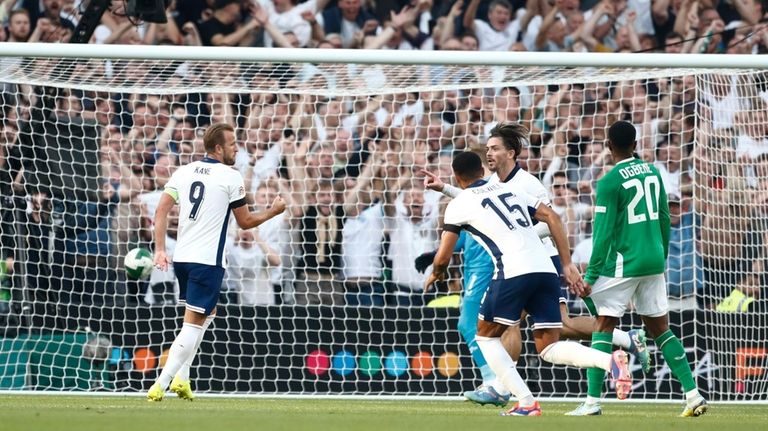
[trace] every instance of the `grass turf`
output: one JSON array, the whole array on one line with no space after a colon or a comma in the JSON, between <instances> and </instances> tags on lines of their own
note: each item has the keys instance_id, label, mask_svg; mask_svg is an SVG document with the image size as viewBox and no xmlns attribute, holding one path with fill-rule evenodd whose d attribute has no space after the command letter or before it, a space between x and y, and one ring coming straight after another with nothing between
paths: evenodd
<instances>
[{"instance_id":1,"label":"grass turf","mask_svg":"<svg viewBox=\"0 0 768 431\"><path fill-rule=\"evenodd\" d=\"M562 416L564 412L574 408L576 404L546 402L542 404L544 416L537 418L498 417L499 408L488 406L483 407L460 401L400 401L308 399L200 398L191 403L170 397L170 392L162 403L150 403L139 397L90 397L58 395L30 396L0 395L0 429L11 431L44 430L97 430L120 431L183 430L335 430L417 430L462 431L481 430L485 431L519 429L523 430L588 431L615 430L715 430L764 429L768 420L768 406L750 405L713 405L705 416L697 418L677 418L682 406L671 404L653 404L611 403L603 406L603 416L576 418Z\"/></svg>"}]
</instances>

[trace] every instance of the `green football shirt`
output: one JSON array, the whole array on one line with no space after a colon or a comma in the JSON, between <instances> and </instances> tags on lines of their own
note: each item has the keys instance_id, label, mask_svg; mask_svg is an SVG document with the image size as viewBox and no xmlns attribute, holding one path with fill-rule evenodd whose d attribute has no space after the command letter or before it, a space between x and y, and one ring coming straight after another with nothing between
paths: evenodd
<instances>
[{"instance_id":1,"label":"green football shirt","mask_svg":"<svg viewBox=\"0 0 768 431\"><path fill-rule=\"evenodd\" d=\"M661 177L656 167L637 158L630 158L621 161L597 183L597 191L593 229L593 250L584 281L593 285L599 276L616 277L637 277L665 273L670 233L670 223L668 201Z\"/></svg>"}]
</instances>

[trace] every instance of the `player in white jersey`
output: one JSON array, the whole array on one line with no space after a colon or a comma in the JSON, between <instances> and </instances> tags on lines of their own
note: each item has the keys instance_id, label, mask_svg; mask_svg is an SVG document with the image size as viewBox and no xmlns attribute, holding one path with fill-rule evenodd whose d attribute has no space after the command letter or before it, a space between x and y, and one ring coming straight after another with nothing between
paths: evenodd
<instances>
[{"instance_id":1,"label":"player in white jersey","mask_svg":"<svg viewBox=\"0 0 768 431\"><path fill-rule=\"evenodd\" d=\"M181 167L174 173L166 186L157 208L155 223L155 250L154 261L157 268L166 270L170 264L165 246L168 213L173 205L179 204L179 226L173 264L180 288L180 301L186 304L183 326L172 345L165 365L159 377L149 390L147 396L150 401L162 401L167 386L181 398L192 400L193 396L189 379L189 370L206 330L213 320L226 266L224 250L230 214L234 214L237 224L243 229L251 229L285 211L285 203L279 196L274 200L270 208L262 212L252 214L246 206L244 182L240 173L233 168L237 152L237 145L233 126L223 123L210 125L203 136L206 158Z\"/></svg>"},{"instance_id":2,"label":"player in white jersey","mask_svg":"<svg viewBox=\"0 0 768 431\"><path fill-rule=\"evenodd\" d=\"M550 205L549 193L542 183L535 177L520 167L516 160L527 140L528 132L523 126L513 123L499 123L490 131L486 147L486 154L489 170L494 173L488 178L488 183L495 183L503 179L504 183L512 184L522 189L528 194L537 198L546 205ZM642 328L625 331L615 328L613 335L613 344L626 349L635 356L641 364L643 371L647 373L650 369L650 356L646 348L646 336ZM595 319L589 316L569 316L565 292L563 291L559 299L563 326L562 337L570 339L591 340ZM458 188L444 184L437 176L425 171L421 171L426 176L425 185L429 188L443 193L454 198L461 191ZM558 253L549 238L543 241L558 272L562 274L562 267ZM546 237L548 233L545 224L533 222L540 237ZM509 339L521 339L520 333L513 330L508 333ZM509 349L514 360L519 360L520 350ZM522 345L520 342L513 345Z\"/></svg>"},{"instance_id":3,"label":"player in white jersey","mask_svg":"<svg viewBox=\"0 0 768 431\"><path fill-rule=\"evenodd\" d=\"M533 332L536 349L542 359L551 363L589 368L601 368L610 372L617 385L617 396L625 399L631 389L631 375L628 368L627 354L620 350L610 354L586 347L574 342L558 341L562 324L558 302L560 286L558 273L533 226L532 218L547 224L554 240L564 269L563 275L575 294L584 294L584 285L577 268L570 262L570 252L566 232L558 215L545 204L511 184L485 182L481 158L472 152L464 152L457 155L452 164L454 175L463 191L449 203L444 216L444 230L439 248L433 263L433 272L426 281L425 290L435 281L444 279L460 231L465 228L491 255L495 265L494 278L484 296L480 310L476 340L485 358L499 380L519 400L515 407L502 414L514 416L541 416L541 408L515 368L515 363L502 345L501 337L508 328L518 326L524 309L529 313L533 320Z\"/></svg>"}]
</instances>

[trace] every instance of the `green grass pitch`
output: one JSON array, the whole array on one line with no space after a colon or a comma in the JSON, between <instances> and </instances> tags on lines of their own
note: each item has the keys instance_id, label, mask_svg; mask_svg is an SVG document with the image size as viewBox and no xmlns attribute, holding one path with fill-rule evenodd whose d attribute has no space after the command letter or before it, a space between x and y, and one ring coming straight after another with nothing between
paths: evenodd
<instances>
[{"instance_id":1,"label":"green grass pitch","mask_svg":"<svg viewBox=\"0 0 768 431\"><path fill-rule=\"evenodd\" d=\"M604 404L602 417L567 418L562 414L577 405L572 403L543 402L544 417L534 418L498 417L499 408L488 406L482 407L459 401L406 401L239 398L199 398L191 403L167 396L162 403L150 403L140 397L91 397L58 395L32 396L0 395L0 429L5 431L50 430L104 431L199 430L223 431L238 430L331 430L335 431L358 430L371 431L375 430L462 431L520 430L589 431L691 430L704 431L763 430L768 426L768 405L713 404L708 415L697 418L678 418L681 407L675 404L650 404L614 403Z\"/></svg>"}]
</instances>

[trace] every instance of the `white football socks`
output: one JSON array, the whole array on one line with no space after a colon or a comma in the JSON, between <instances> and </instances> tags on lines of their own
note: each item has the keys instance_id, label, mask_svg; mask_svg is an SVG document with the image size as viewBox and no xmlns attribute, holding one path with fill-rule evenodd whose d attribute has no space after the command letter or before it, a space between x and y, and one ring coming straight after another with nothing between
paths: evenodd
<instances>
[{"instance_id":1,"label":"white football socks","mask_svg":"<svg viewBox=\"0 0 768 431\"><path fill-rule=\"evenodd\" d=\"M613 331L613 335L612 344L627 350L631 348L631 339L628 333L619 329L615 328Z\"/></svg>"},{"instance_id":2,"label":"white football socks","mask_svg":"<svg viewBox=\"0 0 768 431\"><path fill-rule=\"evenodd\" d=\"M587 396L587 398L585 402L586 405L591 406L598 404L599 404L600 400L601 399L597 397Z\"/></svg>"},{"instance_id":3,"label":"white football socks","mask_svg":"<svg viewBox=\"0 0 768 431\"><path fill-rule=\"evenodd\" d=\"M562 341L558 341L548 346L540 353L540 357L546 361L555 364L573 366L583 368L600 368L610 372L611 366L611 355L582 345L576 342Z\"/></svg>"},{"instance_id":4,"label":"white football socks","mask_svg":"<svg viewBox=\"0 0 768 431\"><path fill-rule=\"evenodd\" d=\"M184 323L181 330L175 339L170 349L166 364L156 382L165 390L175 374L189 358L194 356L196 343L202 332L202 327L189 323Z\"/></svg>"},{"instance_id":5,"label":"white football socks","mask_svg":"<svg viewBox=\"0 0 768 431\"><path fill-rule=\"evenodd\" d=\"M686 397L687 404L690 405L700 397L700 394L697 388L692 390L685 393Z\"/></svg>"},{"instance_id":6,"label":"white football socks","mask_svg":"<svg viewBox=\"0 0 768 431\"><path fill-rule=\"evenodd\" d=\"M534 405L535 401L530 390L516 369L516 365L502 345L500 337L492 338L476 336L476 340L487 362L503 386L517 398L521 407L529 407Z\"/></svg>"},{"instance_id":7,"label":"white football socks","mask_svg":"<svg viewBox=\"0 0 768 431\"><path fill-rule=\"evenodd\" d=\"M208 315L206 319L202 326L202 328L194 347L194 353L190 356L188 360L184 363L176 374L176 376L183 380L190 380L190 369L193 362L196 357L198 352L205 333L215 317L215 315Z\"/></svg>"}]
</instances>

